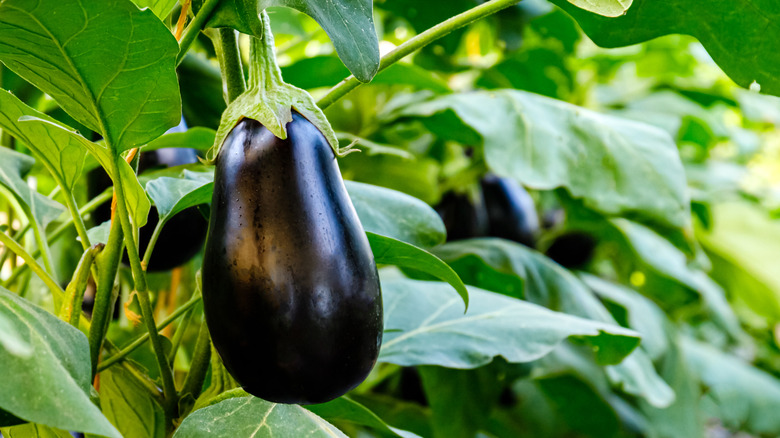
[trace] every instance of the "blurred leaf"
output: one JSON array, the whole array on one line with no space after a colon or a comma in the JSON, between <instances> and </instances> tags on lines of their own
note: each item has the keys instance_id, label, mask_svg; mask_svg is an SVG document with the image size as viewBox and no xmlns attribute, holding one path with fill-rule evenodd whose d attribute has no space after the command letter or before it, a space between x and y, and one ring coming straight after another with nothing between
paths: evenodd
<instances>
[{"instance_id":1,"label":"blurred leaf","mask_svg":"<svg viewBox=\"0 0 780 438\"><path fill-rule=\"evenodd\" d=\"M707 344L685 339L682 346L690 366L709 390L705 397L717 407L718 416L726 426L735 430L742 430L757 434L775 436L780 434L780 419L776 414L780 406L780 381L775 377L750 365L731 354L724 353Z\"/></svg>"},{"instance_id":2,"label":"blurred leaf","mask_svg":"<svg viewBox=\"0 0 780 438\"><path fill-rule=\"evenodd\" d=\"M159 19L164 21L166 19L177 2L177 0L132 0L139 8L147 7L152 10Z\"/></svg>"},{"instance_id":3,"label":"blurred leaf","mask_svg":"<svg viewBox=\"0 0 780 438\"><path fill-rule=\"evenodd\" d=\"M332 422L343 422L365 426L371 428L388 435L405 438L412 438L418 436L410 432L403 431L390 427L379 417L364 406L348 397L349 396L343 396L326 403L315 405L308 405L306 408L327 421Z\"/></svg>"},{"instance_id":4,"label":"blurred leaf","mask_svg":"<svg viewBox=\"0 0 780 438\"><path fill-rule=\"evenodd\" d=\"M211 63L205 56L197 54L191 51L183 59L177 70L181 93L183 114L190 127L203 126L213 129L218 129L221 115L227 106L223 94L221 74L219 68Z\"/></svg>"},{"instance_id":5,"label":"blurred leaf","mask_svg":"<svg viewBox=\"0 0 780 438\"><path fill-rule=\"evenodd\" d=\"M26 358L31 356L33 352L32 346L23 338L23 334L17 330L8 317L0 313L0 345L8 354L19 357Z\"/></svg>"},{"instance_id":6,"label":"blurred leaf","mask_svg":"<svg viewBox=\"0 0 780 438\"><path fill-rule=\"evenodd\" d=\"M373 253L377 264L389 264L418 270L450 284L460 296L464 303L466 309L468 309L469 301L468 291L459 277L448 265L432 254L415 246L402 241L370 232L366 232Z\"/></svg>"},{"instance_id":7,"label":"blurred leaf","mask_svg":"<svg viewBox=\"0 0 780 438\"><path fill-rule=\"evenodd\" d=\"M159 215L160 223L164 223L181 211L194 206L210 202L212 198L213 188L213 177L212 173L191 172L185 169L183 178L159 177L148 182L146 188L148 195L154 202Z\"/></svg>"},{"instance_id":8,"label":"blurred leaf","mask_svg":"<svg viewBox=\"0 0 780 438\"><path fill-rule=\"evenodd\" d=\"M430 419L431 413L429 408L418 405L418 404L396 399L385 395L370 393L361 394L355 393L350 395L351 398L367 407L378 416L388 423L393 424L406 430L411 431L422 437L431 437L433 433L431 429Z\"/></svg>"},{"instance_id":9,"label":"blurred leaf","mask_svg":"<svg viewBox=\"0 0 780 438\"><path fill-rule=\"evenodd\" d=\"M162 408L152 396L148 389L139 384L132 375L121 367L117 366L108 369L100 373L100 405L107 418L120 432L124 438L164 438L166 434L165 416Z\"/></svg>"},{"instance_id":10,"label":"blurred leaf","mask_svg":"<svg viewBox=\"0 0 780 438\"><path fill-rule=\"evenodd\" d=\"M444 242L445 238L445 228L437 213L427 204L416 198L387 188L345 180L345 185L363 227L366 231L386 236L421 247L432 247Z\"/></svg>"},{"instance_id":11,"label":"blurred leaf","mask_svg":"<svg viewBox=\"0 0 780 438\"><path fill-rule=\"evenodd\" d=\"M102 223L87 230L87 234L89 239L92 244L101 243L107 243L110 232L111 225L111 221L107 220Z\"/></svg>"},{"instance_id":12,"label":"blurred leaf","mask_svg":"<svg viewBox=\"0 0 780 438\"><path fill-rule=\"evenodd\" d=\"M180 99L174 64L179 47L170 31L150 10L139 11L131 2L124 0L83 0L78 2L7 0L0 3L0 60L9 68L51 96L75 119L107 139L116 153L144 144L180 122L181 115Z\"/></svg>"},{"instance_id":13,"label":"blurred leaf","mask_svg":"<svg viewBox=\"0 0 780 438\"><path fill-rule=\"evenodd\" d=\"M400 110L400 116L426 117L426 124L438 136L468 145L475 143L483 145L486 162L491 170L500 176L513 177L525 186L542 190L565 187L574 198L581 198L587 207L609 215L639 214L652 221L675 228L687 228L690 224L690 210L683 169L676 146L668 134L650 125L599 113L556 100L517 90L494 90L489 92L476 92L452 94Z\"/></svg>"},{"instance_id":14,"label":"blurred leaf","mask_svg":"<svg viewBox=\"0 0 780 438\"><path fill-rule=\"evenodd\" d=\"M616 317L623 325L639 332L642 336L641 347L647 351L651 359L656 360L664 355L669 346L665 328L666 316L663 312L655 303L632 289L610 282L589 274L580 273L579 276L589 288L595 292L602 300L614 303L624 309L625 315L621 318Z\"/></svg>"},{"instance_id":15,"label":"blurred leaf","mask_svg":"<svg viewBox=\"0 0 780 438\"><path fill-rule=\"evenodd\" d=\"M206 151L212 147L215 139L216 132L210 128L200 127L193 127L184 132L175 132L164 135L152 141L141 149L145 152L157 149L174 147L195 149L201 151Z\"/></svg>"},{"instance_id":16,"label":"blurred leaf","mask_svg":"<svg viewBox=\"0 0 780 438\"><path fill-rule=\"evenodd\" d=\"M72 436L69 432L52 428L44 425L28 423L23 425L0 429L3 437L10 438L72 438Z\"/></svg>"},{"instance_id":17,"label":"blurred leaf","mask_svg":"<svg viewBox=\"0 0 780 438\"><path fill-rule=\"evenodd\" d=\"M353 153L339 159L339 166L345 179L357 181L396 190L412 196L430 204L436 203L440 196L437 177L439 171L438 164L430 158L409 159L390 155L380 155L372 156L362 153Z\"/></svg>"},{"instance_id":18,"label":"blurred leaf","mask_svg":"<svg viewBox=\"0 0 780 438\"><path fill-rule=\"evenodd\" d=\"M599 301L578 278L543 255L522 245L500 239L474 239L452 242L437 248L435 253L452 266L465 283L485 288L496 287L497 292L519 297L539 305L550 307L565 313L611 325L618 324ZM602 364L616 364L606 369L609 378L626 392L643 397L656 406L666 406L674 400L674 393L656 373L650 360L642 350L636 350L623 360L606 360L599 354Z\"/></svg>"},{"instance_id":19,"label":"blurred leaf","mask_svg":"<svg viewBox=\"0 0 780 438\"><path fill-rule=\"evenodd\" d=\"M51 125L43 124L19 123L19 119L24 116L32 116L47 120L54 120L26 105L10 93L4 90L0 90L0 128L22 141L35 153L37 160L41 162L58 182L67 192L71 192L82 171L87 150L72 137Z\"/></svg>"},{"instance_id":20,"label":"blurred leaf","mask_svg":"<svg viewBox=\"0 0 780 438\"><path fill-rule=\"evenodd\" d=\"M769 44L759 43L780 39L780 28L777 24L780 14L772 1L739 0L735 1L721 0L693 4L686 0L636 0L626 14L615 18L607 18L575 8L565 0L552 1L574 17L588 36L597 44L603 47L619 47L632 45L665 35L676 33L691 35L697 38L704 46L717 64L739 85L746 88L754 81L759 83L763 92L776 95L780 94L780 81L775 73L776 67L780 61L780 54ZM671 10L679 13L670 14Z\"/></svg>"},{"instance_id":21,"label":"blurred leaf","mask_svg":"<svg viewBox=\"0 0 780 438\"><path fill-rule=\"evenodd\" d=\"M438 365L451 368L475 368L488 363L496 356L501 356L513 363L533 361L549 353L561 342L570 337L585 338L594 348L596 354L604 360L620 361L639 344L635 332L612 325L554 312L542 307L475 288L469 288L470 303L468 312L464 315L459 305L459 298L454 298L446 283L405 280L383 281L383 298L385 310L385 334L379 360L405 366L418 365Z\"/></svg>"},{"instance_id":22,"label":"blurred leaf","mask_svg":"<svg viewBox=\"0 0 780 438\"><path fill-rule=\"evenodd\" d=\"M780 253L780 223L772 219L764 212L746 203L731 202L712 205L714 221L712 231L696 233L706 250L711 254L714 268L712 274L738 301L771 322L780 321L780 272L777 268L777 258Z\"/></svg>"},{"instance_id":23,"label":"blurred leaf","mask_svg":"<svg viewBox=\"0 0 780 438\"><path fill-rule=\"evenodd\" d=\"M5 147L0 147L0 185L8 189L20 203L28 207L33 217L28 219L37 221L44 229L51 222L58 218L66 209L60 204L46 197L31 188L23 178L31 169L35 162L33 158Z\"/></svg>"},{"instance_id":24,"label":"blurred leaf","mask_svg":"<svg viewBox=\"0 0 780 438\"><path fill-rule=\"evenodd\" d=\"M536 380L542 391L550 400L570 429L577 432L577 435L604 438L617 436L620 426L619 420L615 411L598 393L594 388L590 387L587 383L576 376L569 374L554 376L548 376Z\"/></svg>"},{"instance_id":25,"label":"blurred leaf","mask_svg":"<svg viewBox=\"0 0 780 438\"><path fill-rule=\"evenodd\" d=\"M228 438L256 436L272 437L304 437L321 438L347 437L342 432L321 418L300 406L271 403L255 397L239 397L225 400L216 404L199 409L186 417L174 434L174 437L196 438L200 437L219 438L223 437Z\"/></svg>"},{"instance_id":26,"label":"blurred leaf","mask_svg":"<svg viewBox=\"0 0 780 438\"><path fill-rule=\"evenodd\" d=\"M72 430L119 438L121 434L113 427L89 398L90 378L90 359L87 339L79 330L58 319L53 315L0 287L0 312L15 332L21 335L22 341L32 346L32 354L25 356L12 354L4 348L0 348L0 361L3 365L3 375L14 377L0 379L0 408L20 418L33 422L66 430Z\"/></svg>"}]
</instances>

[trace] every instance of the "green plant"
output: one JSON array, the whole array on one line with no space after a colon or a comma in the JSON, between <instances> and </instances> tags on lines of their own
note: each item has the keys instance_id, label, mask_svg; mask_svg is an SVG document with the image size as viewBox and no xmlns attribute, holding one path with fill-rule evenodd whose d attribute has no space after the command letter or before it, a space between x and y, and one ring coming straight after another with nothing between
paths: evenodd
<instances>
[{"instance_id":1,"label":"green plant","mask_svg":"<svg viewBox=\"0 0 780 438\"><path fill-rule=\"evenodd\" d=\"M780 348L775 329L780 317L780 280L775 266L780 247L777 207L777 138L778 52L765 42L780 36L774 5L764 2L518 0L376 0L293 1L281 0L0 0L0 434L11 437L69 436L68 430L109 437L281 436L570 437L693 437L740 431L757 436L780 435ZM227 359L224 346L237 340L283 342L268 326L257 335L222 332L209 313L224 276L209 276L210 250L172 271L146 272L151 256L169 248L139 244L153 204L160 218L154 232L161 233L194 206L214 224L224 208L208 204L213 196L232 195L218 151L236 147L230 132L257 131L274 147L295 142L298 123L317 131L316 151L337 160L347 193L327 207L298 204L272 215L280 227L351 202L367 237L356 235L364 262L366 240L379 268L384 328L376 365L362 384L334 400L314 405L276 404L248 394L257 390L244 371L242 359ZM448 193L473 194L488 173L525 187L538 212L564 212L536 233L539 251L506 239L487 237L446 242L445 226L434 209ZM197 149L204 161L150 173L137 172L137 154L169 147ZM319 401L351 388L367 371L376 351L350 344L364 360L349 382L336 380L325 368L310 377L333 385ZM586 236L594 248L586 263L557 255L568 236ZM88 195L84 174L100 167L110 176L114 188ZM90 228L96 207L113 199L115 220ZM321 327L309 327L323 354L348 355L340 346L328 346ZM325 257L307 257L305 241L290 255L297 263L325 263ZM78 312L83 295L94 288L93 316ZM303 173L338 181L334 168ZM184 114L192 128L168 134ZM268 190L260 174L241 183ZM275 198L262 205L270 210L289 201ZM378 311L371 309L347 318L377 317ZM326 261L346 261L350 255L338 253ZM277 180L294 174L278 167ZM125 311L111 319L116 301ZM125 250L129 267L119 264Z\"/></svg>"}]
</instances>

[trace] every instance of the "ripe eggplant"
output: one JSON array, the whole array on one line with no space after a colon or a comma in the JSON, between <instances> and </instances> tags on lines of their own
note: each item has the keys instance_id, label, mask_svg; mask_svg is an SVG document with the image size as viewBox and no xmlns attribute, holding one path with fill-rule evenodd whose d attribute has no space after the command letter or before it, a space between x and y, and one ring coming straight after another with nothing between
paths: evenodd
<instances>
[{"instance_id":1,"label":"ripe eggplant","mask_svg":"<svg viewBox=\"0 0 780 438\"><path fill-rule=\"evenodd\" d=\"M206 236L207 223L195 206L184 210L172 217L165 225L155 245L153 254L147 267L147 272L166 271L186 263L200 251ZM138 172L140 174L146 171L194 163L198 162L197 150L188 148L162 148L141 153L139 157ZM91 198L98 195L112 185L112 181L102 168L96 168L88 174L88 196ZM146 224L139 231L139 245L140 255L143 256L159 219L157 209L152 206ZM98 224L110 219L110 202L106 202L95 209L93 216ZM181 124L167 132L185 132L187 128L183 118ZM123 263L129 264L126 252L123 257Z\"/></svg>"},{"instance_id":2,"label":"ripe eggplant","mask_svg":"<svg viewBox=\"0 0 780 438\"><path fill-rule=\"evenodd\" d=\"M579 269L583 268L591 261L595 249L598 243L596 239L590 234L580 231L571 231L556 238L546 251L547 256L559 264L570 269Z\"/></svg>"},{"instance_id":3,"label":"ripe eggplant","mask_svg":"<svg viewBox=\"0 0 780 438\"><path fill-rule=\"evenodd\" d=\"M229 372L251 394L273 402L305 404L325 402L346 393L362 382L375 364L381 343L383 326L381 293L376 265L366 236L346 191L333 151L320 131L299 113L293 111L293 119L287 126L288 139L281 140L255 120L243 118L226 139L217 157L211 215L202 271L202 289L206 320L215 346Z\"/></svg>"},{"instance_id":4,"label":"ripe eggplant","mask_svg":"<svg viewBox=\"0 0 780 438\"><path fill-rule=\"evenodd\" d=\"M533 200L525 189L514 180L491 175L487 175L482 179L481 183L488 219L488 235L515 241L534 249L536 242L536 235L539 230L539 222Z\"/></svg>"},{"instance_id":5,"label":"ripe eggplant","mask_svg":"<svg viewBox=\"0 0 780 438\"><path fill-rule=\"evenodd\" d=\"M484 207L484 202L481 195L477 196L477 199L472 200L472 197L465 193L447 192L442 198L440 202L435 208L441 217L446 229L448 241L453 241L486 236L488 228L488 220L487 213Z\"/></svg>"}]
</instances>

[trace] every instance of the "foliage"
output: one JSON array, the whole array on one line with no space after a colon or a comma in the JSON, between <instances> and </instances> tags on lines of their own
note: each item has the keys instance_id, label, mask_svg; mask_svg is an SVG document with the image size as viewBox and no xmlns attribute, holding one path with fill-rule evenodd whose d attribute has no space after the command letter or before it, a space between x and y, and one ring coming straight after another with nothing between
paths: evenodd
<instances>
[{"instance_id":1,"label":"foliage","mask_svg":"<svg viewBox=\"0 0 780 438\"><path fill-rule=\"evenodd\" d=\"M774 43L780 17L772 1L590 0L434 0L422 2L407 0L194 0L0 0L0 305L0 437L68 437L73 432L110 437L274 436L447 437L613 437L780 436L780 340L779 208L780 194L780 85ZM147 273L139 249L139 229L149 221L156 235L174 227L182 210L211 214L215 150L243 117L259 119L282 138L293 108L315 123L338 154L338 165L379 267L384 305L384 336L378 363L366 381L343 397L315 406L274 404L245 393L228 374L211 344L200 301L200 255L171 272ZM491 236L483 225L492 208L479 183L486 176L512 179L529 191L540 224L532 247ZM58 320L62 299L85 286L68 287L83 252L96 242L107 244L95 261L81 318ZM145 150L196 148L203 162L137 172ZM596 242L574 270L549 249L574 232ZM452 240L447 204L460 199L456 224L473 226L471 238ZM100 167L114 183L114 191L90 199L89 180ZM92 214L114 194L113 221L97 223ZM191 129L167 133L183 116ZM575 256L586 249L575 245L563 249Z\"/></svg>"}]
</instances>

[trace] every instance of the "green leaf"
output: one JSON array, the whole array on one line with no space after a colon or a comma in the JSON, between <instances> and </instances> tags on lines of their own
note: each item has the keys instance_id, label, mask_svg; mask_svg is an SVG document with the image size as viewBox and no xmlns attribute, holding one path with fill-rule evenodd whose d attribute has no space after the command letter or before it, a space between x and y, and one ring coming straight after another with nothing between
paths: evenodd
<instances>
[{"instance_id":1,"label":"green leaf","mask_svg":"<svg viewBox=\"0 0 780 438\"><path fill-rule=\"evenodd\" d=\"M543 190L564 187L573 197L582 199L587 207L608 215L637 214L654 222L676 228L690 227L690 209L684 170L675 144L667 133L651 125L599 113L553 99L517 90L495 90L491 91L453 94L403 108L398 115L423 117L428 127L440 137L466 144L483 144L486 163L492 171L501 176L514 178L525 186Z\"/></svg>"},{"instance_id":2,"label":"green leaf","mask_svg":"<svg viewBox=\"0 0 780 438\"><path fill-rule=\"evenodd\" d=\"M729 290L740 306L746 306L756 314L760 315L772 323L780 321L780 273L777 268L777 256L780 252L780 224L758 208L745 203L730 202L713 205L714 225L710 232L698 231L697 236L709 254L713 264L712 276L720 283Z\"/></svg>"},{"instance_id":3,"label":"green leaf","mask_svg":"<svg viewBox=\"0 0 780 438\"><path fill-rule=\"evenodd\" d=\"M388 435L406 438L418 437L417 435L390 427L380 418L366 407L346 396L343 396L326 403L306 406L306 408L327 421L332 422L342 422L364 426L371 428L377 431Z\"/></svg>"},{"instance_id":4,"label":"green leaf","mask_svg":"<svg viewBox=\"0 0 780 438\"><path fill-rule=\"evenodd\" d=\"M456 271L465 283L489 289L495 287L495 291L512 296L520 297L537 304L549 307L555 306L555 310L611 325L617 325L616 321L599 301L578 278L543 255L522 245L501 239L473 239L449 243L436 249L436 253ZM652 405L661 407L669 405L674 399L674 392L657 374L649 358L643 350L636 350L619 364L621 357L609 358L605 357L606 352L601 352L600 362L604 364L617 364L606 368L609 378L626 392L646 398Z\"/></svg>"},{"instance_id":5,"label":"green leaf","mask_svg":"<svg viewBox=\"0 0 780 438\"><path fill-rule=\"evenodd\" d=\"M377 72L380 59L378 40L373 21L372 0L336 0L326 3L315 0L257 0L257 5L260 10L272 6L284 6L296 9L308 15L317 21L330 38L340 58L357 79L363 82L369 82Z\"/></svg>"},{"instance_id":6,"label":"green leaf","mask_svg":"<svg viewBox=\"0 0 780 438\"><path fill-rule=\"evenodd\" d=\"M156 205L161 223L165 222L178 213L188 208L210 202L213 191L213 174L185 170L183 178L160 177L148 182L146 186L147 192Z\"/></svg>"},{"instance_id":7,"label":"green leaf","mask_svg":"<svg viewBox=\"0 0 780 438\"><path fill-rule=\"evenodd\" d=\"M342 432L318 416L300 406L271 403L255 397L239 397L228 399L213 405L198 410L186 417L173 436L183 438L207 438L264 437L304 437L321 438L347 437Z\"/></svg>"},{"instance_id":8,"label":"green leaf","mask_svg":"<svg viewBox=\"0 0 780 438\"><path fill-rule=\"evenodd\" d=\"M150 10L140 11L130 0L84 0L76 2L53 0L30 2L26 0L4 0L0 5L0 59L7 67L51 96L76 120L104 137L117 153L146 143L180 122L181 105L174 61L180 49L171 32Z\"/></svg>"},{"instance_id":9,"label":"green leaf","mask_svg":"<svg viewBox=\"0 0 780 438\"><path fill-rule=\"evenodd\" d=\"M585 338L594 348L599 357L611 360L624 358L639 344L639 338L635 332L616 326L555 312L539 306L476 288L469 288L470 303L468 311L465 315L457 305L459 298L453 298L447 283L406 280L390 280L382 283L385 314L385 334L379 361L407 366L418 365L438 365L451 368L475 368L488 363L496 356L501 356L513 363L532 361L544 356L569 337Z\"/></svg>"},{"instance_id":10,"label":"green leaf","mask_svg":"<svg viewBox=\"0 0 780 438\"><path fill-rule=\"evenodd\" d=\"M78 141L51 125L41 124L19 123L19 119L24 116L31 116L50 121L54 120L28 106L9 92L0 89L0 127L18 139L24 142L35 154L38 159L66 191L71 192L82 172L86 151Z\"/></svg>"},{"instance_id":11,"label":"green leaf","mask_svg":"<svg viewBox=\"0 0 780 438\"><path fill-rule=\"evenodd\" d=\"M166 19L177 2L177 0L132 0L140 9L146 7L153 11L156 16L161 20L165 20Z\"/></svg>"},{"instance_id":12,"label":"green leaf","mask_svg":"<svg viewBox=\"0 0 780 438\"><path fill-rule=\"evenodd\" d=\"M137 382L136 378L123 368L116 366L108 369L100 373L100 405L107 418L120 432L124 438L164 438L166 434L165 415L162 408L152 396L148 389Z\"/></svg>"},{"instance_id":13,"label":"green leaf","mask_svg":"<svg viewBox=\"0 0 780 438\"><path fill-rule=\"evenodd\" d=\"M193 127L184 132L177 132L166 134L152 141L147 145L142 148L142 152L164 148L178 147L181 148L190 148L202 151L206 151L213 146L216 132L210 128L200 127Z\"/></svg>"},{"instance_id":14,"label":"green leaf","mask_svg":"<svg viewBox=\"0 0 780 438\"><path fill-rule=\"evenodd\" d=\"M8 428L4 428L0 429L3 437L8 438L72 438L72 435L68 431L55 429L44 425L28 423L29 424L20 425Z\"/></svg>"},{"instance_id":15,"label":"green leaf","mask_svg":"<svg viewBox=\"0 0 780 438\"><path fill-rule=\"evenodd\" d=\"M5 147L0 147L0 185L8 189L20 203L29 208L34 220L44 228L50 223L59 217L66 209L60 204L42 195L29 186L23 178L31 169L35 162L33 158Z\"/></svg>"},{"instance_id":16,"label":"green leaf","mask_svg":"<svg viewBox=\"0 0 780 438\"><path fill-rule=\"evenodd\" d=\"M344 181L352 202L360 218L361 223L366 231L390 237L419 247L432 247L445 242L446 232L444 225L439 216L429 205L418 199L394 190L378 186L350 181Z\"/></svg>"},{"instance_id":17,"label":"green leaf","mask_svg":"<svg viewBox=\"0 0 780 438\"><path fill-rule=\"evenodd\" d=\"M620 423L616 413L612 406L590 385L578 376L569 374L542 377L536 381L541 390L550 401L570 429L584 436L599 437L614 437L619 430Z\"/></svg>"},{"instance_id":18,"label":"green leaf","mask_svg":"<svg viewBox=\"0 0 780 438\"><path fill-rule=\"evenodd\" d=\"M613 303L621 307L625 313L622 318L615 318L625 323L624 325L640 333L642 337L641 347L648 352L651 359L656 360L661 358L666 352L669 347L669 342L665 327L667 322L666 316L660 308L652 301L634 290L605 280L589 274L580 273L579 278L604 301Z\"/></svg>"},{"instance_id":19,"label":"green leaf","mask_svg":"<svg viewBox=\"0 0 780 438\"><path fill-rule=\"evenodd\" d=\"M610 220L611 224L620 232L625 239L627 244L646 267L661 276L678 283L688 289L698 293L714 319L735 338L740 336L741 330L735 314L726 299L724 290L702 272L688 266L685 255L667 240L652 230L640 224L620 218ZM663 300L665 296L660 294L659 299ZM664 294L665 290L658 293Z\"/></svg>"},{"instance_id":20,"label":"green leaf","mask_svg":"<svg viewBox=\"0 0 780 438\"><path fill-rule=\"evenodd\" d=\"M90 363L88 343L83 333L52 315L0 287L0 312L12 326L15 331L23 336L23 341L31 345L33 353L27 357L12 355L5 348L0 349L0 361L3 365L3 375L14 377L0 379L0 408L22 419L57 428L120 438L121 434L113 427L89 398L90 378Z\"/></svg>"},{"instance_id":21,"label":"green leaf","mask_svg":"<svg viewBox=\"0 0 780 438\"><path fill-rule=\"evenodd\" d=\"M107 220L97 226L91 228L87 230L87 234L89 239L91 243L107 243L110 232L111 225L111 221Z\"/></svg>"},{"instance_id":22,"label":"green leaf","mask_svg":"<svg viewBox=\"0 0 780 438\"><path fill-rule=\"evenodd\" d=\"M459 277L449 266L434 255L413 245L395 239L370 232L366 232L376 263L381 264L388 264L417 270L428 274L450 284L462 298L466 310L468 310L469 300L468 291Z\"/></svg>"},{"instance_id":23,"label":"green leaf","mask_svg":"<svg viewBox=\"0 0 780 438\"><path fill-rule=\"evenodd\" d=\"M25 358L27 358L31 356L33 352L32 346L24 339L23 334L19 332L8 317L0 313L0 347L4 348L7 353L14 356Z\"/></svg>"},{"instance_id":24,"label":"green leaf","mask_svg":"<svg viewBox=\"0 0 780 438\"><path fill-rule=\"evenodd\" d=\"M118 161L118 165L124 185L126 201L130 214L137 226L140 227L146 223L150 207L150 203L145 193L143 188L139 182L135 170L123 159ZM20 121L34 125L41 125L50 126L58 132L67 134L71 139L78 143L84 148L90 151L95 158L111 177L115 181L114 175L109 171L112 158L112 153L107 149L105 145L92 142L86 139L77 132L71 130L55 121L52 121L31 116L24 116Z\"/></svg>"},{"instance_id":25,"label":"green leaf","mask_svg":"<svg viewBox=\"0 0 780 438\"><path fill-rule=\"evenodd\" d=\"M632 45L665 35L679 33L694 36L702 43L717 64L739 85L747 87L754 81L760 84L763 92L780 96L780 79L776 74L776 67L780 61L780 55L768 41L780 40L780 32L776 4L770 1L738 0L734 1L722 0L692 3L686 0L636 0L626 14L617 18L606 18L575 8L565 0L552 1L575 18L588 36L597 44L603 47L619 47Z\"/></svg>"},{"instance_id":26,"label":"green leaf","mask_svg":"<svg viewBox=\"0 0 780 438\"><path fill-rule=\"evenodd\" d=\"M705 398L716 406L718 416L727 427L737 430L742 430L765 436L777 436L780 432L780 419L776 414L780 406L780 381L775 377L739 359L732 354L727 354L705 344L686 339L682 345L685 355L690 366L709 390Z\"/></svg>"}]
</instances>

